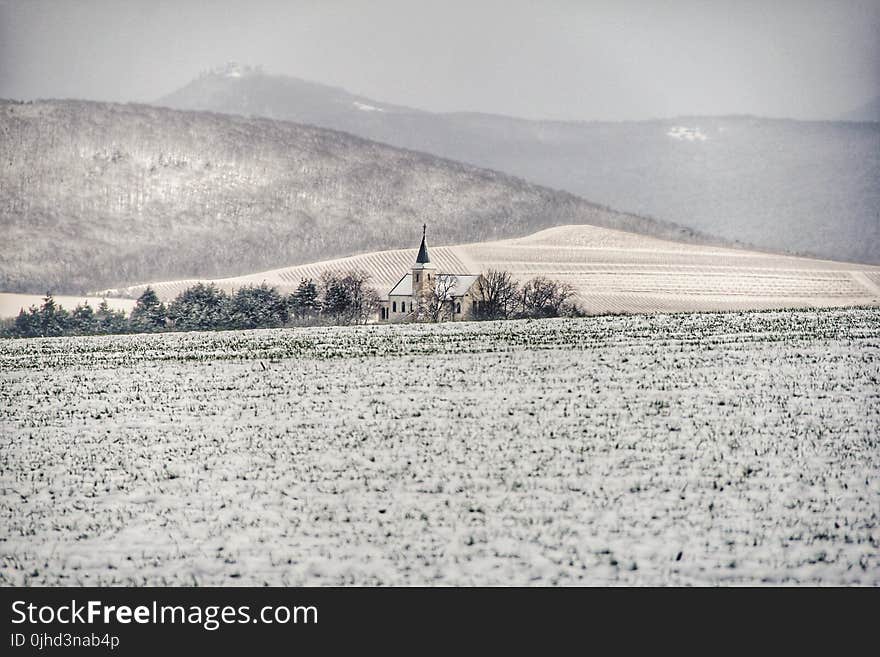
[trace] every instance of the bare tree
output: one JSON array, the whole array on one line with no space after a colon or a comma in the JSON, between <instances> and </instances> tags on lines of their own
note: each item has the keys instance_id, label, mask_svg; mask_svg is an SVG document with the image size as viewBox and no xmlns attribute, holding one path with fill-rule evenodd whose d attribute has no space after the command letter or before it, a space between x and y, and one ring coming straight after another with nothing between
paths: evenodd
<instances>
[{"instance_id":1,"label":"bare tree","mask_svg":"<svg viewBox=\"0 0 880 657\"><path fill-rule=\"evenodd\" d=\"M380 300L378 293L370 284L371 275L361 270L355 270L347 273L343 279L343 283L349 292L352 308L351 316L355 323L366 324L377 312Z\"/></svg>"},{"instance_id":2,"label":"bare tree","mask_svg":"<svg viewBox=\"0 0 880 657\"><path fill-rule=\"evenodd\" d=\"M557 317L563 314L567 303L575 294L574 288L570 284L548 279L540 275L524 284L520 292L520 314L525 317Z\"/></svg>"},{"instance_id":3,"label":"bare tree","mask_svg":"<svg viewBox=\"0 0 880 657\"><path fill-rule=\"evenodd\" d=\"M513 279L511 274L505 271L489 270L479 283L476 295L475 317L479 319L507 319L514 313L519 295L518 285Z\"/></svg>"},{"instance_id":4,"label":"bare tree","mask_svg":"<svg viewBox=\"0 0 880 657\"><path fill-rule=\"evenodd\" d=\"M437 275L435 279L435 284L420 301L418 316L422 321L437 322L447 321L452 318L454 307L454 295L457 283L457 277L453 275Z\"/></svg>"},{"instance_id":5,"label":"bare tree","mask_svg":"<svg viewBox=\"0 0 880 657\"><path fill-rule=\"evenodd\" d=\"M334 273L326 272L321 276L322 299L322 314L332 322L338 324L365 324L376 313L379 302L379 297L375 290L369 285L370 275L362 270L354 270L343 273Z\"/></svg>"}]
</instances>

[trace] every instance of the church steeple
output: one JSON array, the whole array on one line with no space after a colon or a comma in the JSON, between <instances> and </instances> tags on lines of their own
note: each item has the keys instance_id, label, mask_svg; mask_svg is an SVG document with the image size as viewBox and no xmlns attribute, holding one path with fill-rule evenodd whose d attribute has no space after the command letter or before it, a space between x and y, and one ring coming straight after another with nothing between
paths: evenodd
<instances>
[{"instance_id":1,"label":"church steeple","mask_svg":"<svg viewBox=\"0 0 880 657\"><path fill-rule=\"evenodd\" d=\"M416 260L411 269L412 295L412 301L410 305L410 310L416 309L419 314L434 291L436 283L436 267L430 260L426 244L426 225L423 225L423 233L420 247Z\"/></svg>"},{"instance_id":2,"label":"church steeple","mask_svg":"<svg viewBox=\"0 0 880 657\"><path fill-rule=\"evenodd\" d=\"M423 234L419 251L416 261L417 264L426 264L430 262L430 260L427 249L426 244L426 224L423 224Z\"/></svg>"}]
</instances>

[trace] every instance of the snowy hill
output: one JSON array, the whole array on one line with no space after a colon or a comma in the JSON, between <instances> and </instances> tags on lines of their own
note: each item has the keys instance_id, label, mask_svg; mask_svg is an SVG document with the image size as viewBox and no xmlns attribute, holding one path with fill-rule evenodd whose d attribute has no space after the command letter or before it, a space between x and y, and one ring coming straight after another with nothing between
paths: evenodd
<instances>
[{"instance_id":1,"label":"snowy hill","mask_svg":"<svg viewBox=\"0 0 880 657\"><path fill-rule=\"evenodd\" d=\"M765 248L880 264L880 124L770 119L749 116L693 117L637 122L571 122L537 121L474 113L434 114L350 94L344 90L288 77L255 74L235 79L222 75L205 75L157 102L171 107L260 116L314 124L504 172L628 212L672 221L711 234Z\"/></svg>"},{"instance_id":2,"label":"snowy hill","mask_svg":"<svg viewBox=\"0 0 880 657\"><path fill-rule=\"evenodd\" d=\"M571 284L576 290L580 307L591 313L617 313L724 310L861 305L880 305L880 267L778 255L745 250L683 243L594 226L576 225L550 228L522 238L430 248L431 258L441 272L484 272L490 269L510 271L519 281L542 275ZM383 294L407 272L416 258L416 249L397 249L314 263L212 281L229 292L246 285L270 284L291 293L303 278L319 279L324 272L343 272L358 268L371 274L373 285ZM171 299L198 280L181 280L150 283L162 298ZM105 291L110 296L138 296L147 285Z\"/></svg>"},{"instance_id":3,"label":"snowy hill","mask_svg":"<svg viewBox=\"0 0 880 657\"><path fill-rule=\"evenodd\" d=\"M21 103L0 100L0 227L0 292L75 293L157 279L226 276L376 250L409 246L423 222L430 222L434 239L446 243L520 236L542 228L565 223L587 223L624 228L652 234L697 239L692 231L601 208L574 196L544 188L499 173L369 141L343 133L285 122L142 106L72 101ZM367 117L381 112L353 110Z\"/></svg>"}]
</instances>

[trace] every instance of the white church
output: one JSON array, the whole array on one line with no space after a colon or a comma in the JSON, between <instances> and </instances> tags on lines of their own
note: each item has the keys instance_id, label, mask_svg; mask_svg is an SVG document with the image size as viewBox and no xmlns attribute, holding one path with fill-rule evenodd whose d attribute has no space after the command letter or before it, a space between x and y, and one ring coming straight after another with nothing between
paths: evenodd
<instances>
[{"instance_id":1,"label":"white church","mask_svg":"<svg viewBox=\"0 0 880 657\"><path fill-rule=\"evenodd\" d=\"M426 243L426 226L425 224L419 252L410 273L405 274L389 292L386 299L382 300L379 310L379 322L388 323L414 321L459 321L473 318L479 307L483 278L482 274L439 273L436 267L430 260Z\"/></svg>"}]
</instances>

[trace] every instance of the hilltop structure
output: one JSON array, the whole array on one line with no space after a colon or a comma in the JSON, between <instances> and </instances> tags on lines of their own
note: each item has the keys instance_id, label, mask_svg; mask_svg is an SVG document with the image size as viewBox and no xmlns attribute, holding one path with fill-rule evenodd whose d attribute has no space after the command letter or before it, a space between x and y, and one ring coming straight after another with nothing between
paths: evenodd
<instances>
[{"instance_id":1,"label":"hilltop structure","mask_svg":"<svg viewBox=\"0 0 880 657\"><path fill-rule=\"evenodd\" d=\"M426 243L426 225L423 225L423 234L418 254L410 273L404 275L388 293L387 298L382 300L379 311L379 321L386 323L412 321L457 321L474 318L479 309L481 285L484 279L481 274L438 273L437 268L430 260Z\"/></svg>"}]
</instances>

